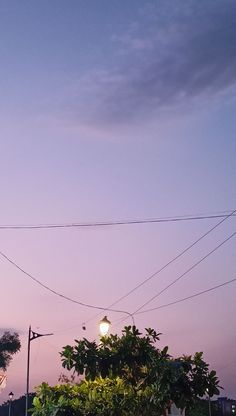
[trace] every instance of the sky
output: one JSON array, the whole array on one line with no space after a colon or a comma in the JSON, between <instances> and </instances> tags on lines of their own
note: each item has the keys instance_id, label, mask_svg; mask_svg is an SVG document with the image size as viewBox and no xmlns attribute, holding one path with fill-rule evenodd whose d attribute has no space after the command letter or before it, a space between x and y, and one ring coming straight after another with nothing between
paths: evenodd
<instances>
[{"instance_id":1,"label":"sky","mask_svg":"<svg viewBox=\"0 0 236 416\"><path fill-rule=\"evenodd\" d=\"M0 0L0 187L1 191L0 226L12 225L89 223L125 220L163 218L189 215L229 213L236 209L235 165L236 149L236 2L232 0L174 0L141 1L137 0L89 0L13 1ZM25 229L0 229L0 251L43 284L64 295L80 302L106 308L157 271L187 247L220 222L220 218L202 220L83 228ZM31 279L0 255L1 297L0 330L17 331L20 335L23 349L14 358L7 372L7 386L0 396L0 404L6 400L11 390L17 398L26 392L26 349L29 324L35 332L55 335L31 341L30 390L44 381L55 385L62 370L59 353L63 347L85 336L91 340L99 340L98 323L105 313L73 303L51 293ZM214 291L184 302L134 316L135 324L143 331L145 327L152 327L162 334L159 347L168 345L173 356L203 351L205 358L217 372L223 387L222 395L236 399L235 312L236 286L234 282ZM132 313L217 247L215 251L140 311L169 303L236 278L235 247L236 216L230 216L190 250L119 303L114 308ZM120 334L123 326L132 322L125 313L105 312L112 323L112 332Z\"/></svg>"}]
</instances>

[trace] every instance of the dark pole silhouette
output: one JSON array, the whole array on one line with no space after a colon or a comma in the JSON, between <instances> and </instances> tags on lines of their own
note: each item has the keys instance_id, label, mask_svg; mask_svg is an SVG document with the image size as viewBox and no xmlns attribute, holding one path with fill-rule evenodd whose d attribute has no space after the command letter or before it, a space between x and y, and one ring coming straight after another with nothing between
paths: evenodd
<instances>
[{"instance_id":1,"label":"dark pole silhouette","mask_svg":"<svg viewBox=\"0 0 236 416\"><path fill-rule=\"evenodd\" d=\"M29 375L30 357L30 342L35 339L40 337L53 335L52 333L48 334L40 334L35 332L31 330L31 326L29 326L28 341L27 360L27 374L26 393L26 403L25 412L25 416L28 416L28 405L29 387Z\"/></svg>"}]
</instances>

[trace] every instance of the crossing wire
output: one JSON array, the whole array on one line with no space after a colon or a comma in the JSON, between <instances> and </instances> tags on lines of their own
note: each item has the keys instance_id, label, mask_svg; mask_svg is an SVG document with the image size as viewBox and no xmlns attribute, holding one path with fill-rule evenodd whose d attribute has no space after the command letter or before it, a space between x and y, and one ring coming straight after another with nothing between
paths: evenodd
<instances>
[{"instance_id":1,"label":"crossing wire","mask_svg":"<svg viewBox=\"0 0 236 416\"><path fill-rule=\"evenodd\" d=\"M231 217L235 215L236 211L236 210L234 210L231 212L212 227L206 232L193 242L177 255L170 260L166 263L159 269L153 273L145 279L140 283L134 287L129 291L120 297L115 301L108 306L108 308L111 308L129 296L148 282L152 279L157 276L164 270L178 259L180 258L187 252L196 245L207 236L222 224ZM96 318L100 315L98 313L86 321L86 323L87 323Z\"/></svg>"},{"instance_id":2,"label":"crossing wire","mask_svg":"<svg viewBox=\"0 0 236 416\"><path fill-rule=\"evenodd\" d=\"M179 281L191 271L195 268L211 255L236 235L236 231L233 233L219 244L213 249L204 256L202 257L195 263L183 273L178 277L175 279L164 288L156 294L153 296L136 310L133 313L133 315L137 314L138 312L151 302L158 297L168 289L178 282Z\"/></svg>"},{"instance_id":3,"label":"crossing wire","mask_svg":"<svg viewBox=\"0 0 236 416\"><path fill-rule=\"evenodd\" d=\"M89 222L81 223L77 222L67 223L43 224L24 224L0 225L0 229L5 230L26 230L47 229L80 228L109 227L127 225L134 225L143 224L177 222L190 221L223 218L227 218L229 210L219 214L202 215L204 214L192 215L187 215L172 217L157 218L139 219L123 220L107 221Z\"/></svg>"},{"instance_id":4,"label":"crossing wire","mask_svg":"<svg viewBox=\"0 0 236 416\"><path fill-rule=\"evenodd\" d=\"M36 283L48 291L61 298L68 301L81 306L88 308L100 310L105 311L109 310L107 311L118 313L123 313L125 314L132 319L133 325L134 323L134 319L133 314L123 310L112 309L110 308L108 309L103 307L90 304L79 301L69 297L51 288L43 283L31 274L29 273L20 266L14 261L1 251L0 252L0 256L16 268L26 276L28 277Z\"/></svg>"},{"instance_id":5,"label":"crossing wire","mask_svg":"<svg viewBox=\"0 0 236 416\"><path fill-rule=\"evenodd\" d=\"M236 278L234 278L230 280L202 291L198 292L188 296L171 302L155 307L141 311L140 311L136 313L137 315L146 313L150 312L164 308L183 302L187 300L189 300L202 295L223 287L232 283L236 281Z\"/></svg>"}]
</instances>

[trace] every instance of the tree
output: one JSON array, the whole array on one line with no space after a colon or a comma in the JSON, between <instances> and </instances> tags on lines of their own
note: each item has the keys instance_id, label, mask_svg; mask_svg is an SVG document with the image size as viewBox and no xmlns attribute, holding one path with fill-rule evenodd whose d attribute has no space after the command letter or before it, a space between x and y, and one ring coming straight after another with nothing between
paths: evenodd
<instances>
[{"instance_id":1,"label":"tree","mask_svg":"<svg viewBox=\"0 0 236 416\"><path fill-rule=\"evenodd\" d=\"M76 385L68 383L60 386L50 387L45 383L39 387L34 403L34 416L45 416L58 413L59 414L83 416L87 415L96 416L101 415L108 416L129 416L133 415L142 416L162 415L173 401L180 408L191 408L199 397L203 396L208 388L209 395L219 394L217 377L215 371L209 371L208 365L204 362L202 353L197 353L193 356L185 356L174 359L168 354L168 346L161 350L154 346L159 339L159 334L152 329L147 329L144 337L135 326L124 328L122 336L112 335L101 338L100 343L91 342L86 339L76 340L74 346L66 345L61 353L63 367L85 378Z\"/></svg>"},{"instance_id":2,"label":"tree","mask_svg":"<svg viewBox=\"0 0 236 416\"><path fill-rule=\"evenodd\" d=\"M209 403L208 399L199 399L189 411L188 411L186 416L209 416ZM211 405L210 403L211 409L211 415L214 416L221 416L222 414L217 404L217 401L211 401Z\"/></svg>"},{"instance_id":3,"label":"tree","mask_svg":"<svg viewBox=\"0 0 236 416\"><path fill-rule=\"evenodd\" d=\"M25 416L25 396L21 396L20 398L13 400L12 399L11 408L11 414L14 415L21 416ZM7 401L0 405L0 416L9 416L9 401ZM29 396L29 404L30 408L32 406L33 398L35 395L34 393L30 393Z\"/></svg>"},{"instance_id":4,"label":"tree","mask_svg":"<svg viewBox=\"0 0 236 416\"><path fill-rule=\"evenodd\" d=\"M9 331L5 331L1 337L0 338L0 369L5 370L6 370L12 359L14 354L15 354L20 350L21 346L19 336L16 332L14 333L10 333Z\"/></svg>"}]
</instances>

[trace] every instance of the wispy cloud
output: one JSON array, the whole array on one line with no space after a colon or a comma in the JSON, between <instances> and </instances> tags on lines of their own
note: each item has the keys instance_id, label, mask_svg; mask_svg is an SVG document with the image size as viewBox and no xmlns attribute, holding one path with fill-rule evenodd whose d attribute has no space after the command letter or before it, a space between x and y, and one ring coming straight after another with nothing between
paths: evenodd
<instances>
[{"instance_id":1,"label":"wispy cloud","mask_svg":"<svg viewBox=\"0 0 236 416\"><path fill-rule=\"evenodd\" d=\"M0 336L3 335L4 332L8 332L15 333L15 332L21 335L23 334L23 331L15 328L8 328L10 327L6 328L8 327L4 328L5 327L1 328L0 329Z\"/></svg>"},{"instance_id":2,"label":"wispy cloud","mask_svg":"<svg viewBox=\"0 0 236 416\"><path fill-rule=\"evenodd\" d=\"M159 3L159 7L154 7L143 19L142 24L133 24L125 33L113 36L114 47L123 51L122 63L118 62L115 68L101 71L94 71L80 80L74 101L74 105L78 104L78 116L82 116L88 119L100 119L112 122L126 121L132 118L146 117L150 114L155 114L165 108L170 108L179 104L188 103L193 99L200 97L205 98L213 97L218 93L236 85L236 2L232 0L209 0L204 2L177 2L174 11L171 2ZM83 105L79 105L78 95Z\"/></svg>"}]
</instances>

